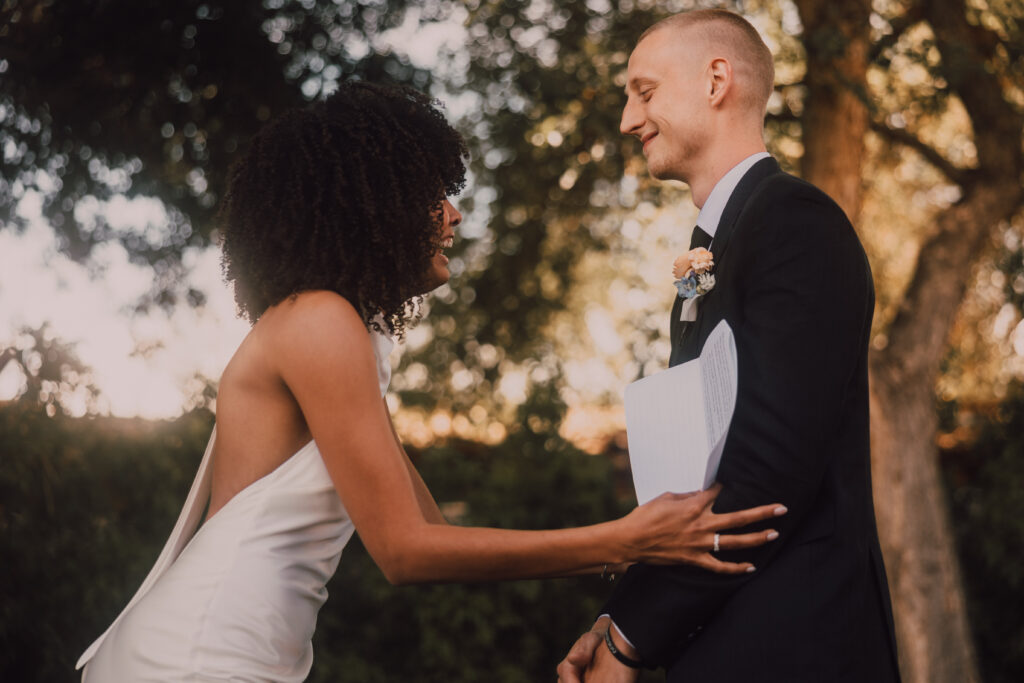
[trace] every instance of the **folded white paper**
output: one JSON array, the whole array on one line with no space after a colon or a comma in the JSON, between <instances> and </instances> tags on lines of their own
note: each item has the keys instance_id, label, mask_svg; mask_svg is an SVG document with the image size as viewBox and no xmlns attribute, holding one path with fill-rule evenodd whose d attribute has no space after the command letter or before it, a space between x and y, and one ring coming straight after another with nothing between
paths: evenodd
<instances>
[{"instance_id":1,"label":"folded white paper","mask_svg":"<svg viewBox=\"0 0 1024 683\"><path fill-rule=\"evenodd\" d=\"M700 357L632 383L625 390L625 407L629 456L638 503L642 504L667 491L680 493L705 489L714 482L729 426L735 407L738 378L735 340L731 329L723 319L706 340Z\"/></svg>"}]
</instances>

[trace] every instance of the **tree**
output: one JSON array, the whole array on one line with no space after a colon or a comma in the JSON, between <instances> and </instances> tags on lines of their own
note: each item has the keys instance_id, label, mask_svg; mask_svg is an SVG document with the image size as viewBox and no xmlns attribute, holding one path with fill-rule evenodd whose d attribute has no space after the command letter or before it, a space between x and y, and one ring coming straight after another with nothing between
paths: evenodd
<instances>
[{"instance_id":1,"label":"tree","mask_svg":"<svg viewBox=\"0 0 1024 683\"><path fill-rule=\"evenodd\" d=\"M254 2L226 0L55 2L49 0L9 0L0 7L0 138L5 164L0 186L0 221L4 227L19 225L18 202L31 190L42 194L44 213L60 239L62 251L79 261L86 260L97 243L119 241L136 261L152 265L156 273L152 302L168 306L182 300L197 303L198 291L180 291L181 253L186 246L208 244L215 227L215 212L234 153L270 118L288 108L301 105L345 77L427 84L427 74L412 67L404 59L372 49L370 42L383 31L401 22L405 1L385 0L376 3L281 0ZM168 223L150 230L116 231L99 214L84 219L74 211L83 198L106 199L116 194L159 197L168 209Z\"/></svg>"}]
</instances>

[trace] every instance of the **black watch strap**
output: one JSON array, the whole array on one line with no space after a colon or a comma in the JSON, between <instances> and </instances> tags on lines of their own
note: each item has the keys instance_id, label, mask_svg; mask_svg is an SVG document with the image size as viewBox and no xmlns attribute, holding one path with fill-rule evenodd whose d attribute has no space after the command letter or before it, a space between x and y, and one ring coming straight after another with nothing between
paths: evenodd
<instances>
[{"instance_id":1,"label":"black watch strap","mask_svg":"<svg viewBox=\"0 0 1024 683\"><path fill-rule=\"evenodd\" d=\"M621 652L614 643L609 629L604 632L604 640L611 654L621 663L631 668L636 669L645 668L643 663L637 660L632 659Z\"/></svg>"}]
</instances>

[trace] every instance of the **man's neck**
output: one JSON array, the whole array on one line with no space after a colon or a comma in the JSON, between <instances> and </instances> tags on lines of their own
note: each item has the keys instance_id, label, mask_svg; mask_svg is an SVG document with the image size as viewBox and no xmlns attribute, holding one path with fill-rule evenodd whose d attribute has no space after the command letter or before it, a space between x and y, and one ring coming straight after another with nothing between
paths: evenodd
<instances>
[{"instance_id":1,"label":"man's neck","mask_svg":"<svg viewBox=\"0 0 1024 683\"><path fill-rule=\"evenodd\" d=\"M742 161L751 155L766 151L766 146L759 140L755 143L732 145L725 149L709 149L704 162L689 180L692 200L699 209L703 207L713 189L725 174Z\"/></svg>"}]
</instances>

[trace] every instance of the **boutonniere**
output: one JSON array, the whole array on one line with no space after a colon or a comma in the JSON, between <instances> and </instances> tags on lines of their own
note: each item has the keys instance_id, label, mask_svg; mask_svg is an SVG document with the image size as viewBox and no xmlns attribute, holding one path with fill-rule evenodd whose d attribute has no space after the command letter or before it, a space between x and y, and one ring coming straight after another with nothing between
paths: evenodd
<instances>
[{"instance_id":1,"label":"boutonniere","mask_svg":"<svg viewBox=\"0 0 1024 683\"><path fill-rule=\"evenodd\" d=\"M680 321L696 321L696 302L715 287L715 277L711 271L714 265L713 254L702 246L677 257L673 264L674 284L680 297L684 298Z\"/></svg>"}]
</instances>

